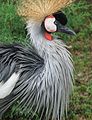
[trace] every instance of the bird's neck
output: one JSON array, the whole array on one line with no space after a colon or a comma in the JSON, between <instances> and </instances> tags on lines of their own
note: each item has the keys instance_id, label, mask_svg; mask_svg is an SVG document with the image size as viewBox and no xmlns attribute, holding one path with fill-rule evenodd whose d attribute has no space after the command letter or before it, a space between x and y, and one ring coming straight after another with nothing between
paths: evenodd
<instances>
[{"instance_id":1,"label":"bird's neck","mask_svg":"<svg viewBox=\"0 0 92 120\"><path fill-rule=\"evenodd\" d=\"M60 62L62 60L63 62L67 62L68 60L70 63L69 57L70 59L70 55L67 49L65 48L67 47L63 42L63 41L59 39L60 40L56 39L51 40L53 41L46 40L46 37L45 39L43 32L42 34L41 24L32 22L30 22L27 24L27 28L28 34L30 38L32 44L35 48L40 56L43 58L45 59L43 60L49 59L47 60L52 60L52 63L54 63L55 59L57 62L60 58Z\"/></svg>"},{"instance_id":2,"label":"bird's neck","mask_svg":"<svg viewBox=\"0 0 92 120\"><path fill-rule=\"evenodd\" d=\"M38 52L40 56L44 58L44 56L48 54L51 54L56 51L54 50L57 48L56 45L56 44L60 43L60 40L55 40L54 37L52 41L52 37L50 34L50 36L45 32L42 31L41 24L34 22L30 22L27 24L27 28L28 34L30 38L30 40L32 44ZM62 46L61 44L60 46Z\"/></svg>"},{"instance_id":3,"label":"bird's neck","mask_svg":"<svg viewBox=\"0 0 92 120\"><path fill-rule=\"evenodd\" d=\"M53 67L56 63L57 65L57 67L64 66L65 68L65 65L67 69L72 69L70 70L72 74L73 68L73 67L71 59L71 55L69 51L67 50L67 46L64 44L62 40L54 39L51 41L46 40L46 39L42 33L41 30L41 25L37 23L28 23L27 27L28 33L28 34L30 37L31 42L33 46L34 46L38 53L44 60L47 65L48 61Z\"/></svg>"},{"instance_id":4,"label":"bird's neck","mask_svg":"<svg viewBox=\"0 0 92 120\"><path fill-rule=\"evenodd\" d=\"M47 103L43 103L43 104L47 104L49 106L50 103L52 106L53 108L53 105L56 112L55 111L55 116L58 116L56 115L60 114L62 115L64 111L65 106L67 111L67 109L68 101L70 93L71 93L72 87L73 70L73 66L72 64L70 55L67 49L66 50L66 45L60 40L54 39L51 41L46 40L46 39L42 33L41 30L40 24L29 23L27 27L28 31L28 33L30 36L31 41L33 45L36 49L37 50L39 55L44 59L44 67L42 71L38 76L39 79L35 80L37 81L37 85L39 89L39 93L45 93L41 96L41 100L45 101L45 100L49 101ZM49 102L50 100L51 102L51 103ZM61 106L62 104L62 108ZM60 105L60 109L59 107ZM61 114L60 112L61 110ZM46 93L46 96L45 94Z\"/></svg>"},{"instance_id":5,"label":"bird's neck","mask_svg":"<svg viewBox=\"0 0 92 120\"><path fill-rule=\"evenodd\" d=\"M30 41L35 48L38 52L40 54L42 54L43 49L42 51L43 45L45 41L43 40L44 38L41 31L41 24L34 22L30 22L28 23L27 24L27 30Z\"/></svg>"}]
</instances>

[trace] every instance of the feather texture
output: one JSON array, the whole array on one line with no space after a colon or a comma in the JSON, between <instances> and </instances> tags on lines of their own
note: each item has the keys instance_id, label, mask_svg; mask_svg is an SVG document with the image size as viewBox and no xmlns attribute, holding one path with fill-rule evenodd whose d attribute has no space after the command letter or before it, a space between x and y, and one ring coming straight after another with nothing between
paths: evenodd
<instances>
[{"instance_id":1,"label":"feather texture","mask_svg":"<svg viewBox=\"0 0 92 120\"><path fill-rule=\"evenodd\" d=\"M72 62L71 55L69 52L66 48L67 46L61 41L57 39L53 39L53 41L47 41L44 37L41 31L41 23L45 17L51 14L56 12L61 8L63 8L70 4L73 0L21 0L18 10L19 15L23 16L26 20L28 20L27 26L28 34L30 38L31 42L34 47L33 47L29 44L30 47L26 46L26 47L18 45L2 46L0 46L0 64L1 68L0 72L1 74L0 85L5 84L10 77L14 72L19 72L20 74L19 78L14 88L9 95L2 99L1 97L0 102L0 116L2 116L5 111L17 100L18 100L24 111L28 109L33 109L35 115L36 112L40 114L41 120L44 115L44 119L49 120L49 119L54 120L61 120L65 109L67 112L67 108L69 100L69 96L71 92L72 88L73 72L73 66ZM8 70L8 74L6 76L6 74L7 69Z\"/></svg>"},{"instance_id":2,"label":"feather texture","mask_svg":"<svg viewBox=\"0 0 92 120\"><path fill-rule=\"evenodd\" d=\"M30 20L31 18L31 20L40 21L40 22L44 20L45 17L58 11L59 9L60 11L60 7L62 9L74 1L75 0L21 0L20 4L18 8L18 13L19 15L24 17L26 20Z\"/></svg>"},{"instance_id":3,"label":"feather texture","mask_svg":"<svg viewBox=\"0 0 92 120\"><path fill-rule=\"evenodd\" d=\"M72 88L73 70L72 60L71 59L70 54L65 47L67 46L61 41L57 40L57 39L51 42L47 42L43 39L44 43L39 46L39 53L35 52L37 51L31 47L29 48L23 46L15 45L3 47L1 51L2 54L5 51L7 51L5 55L6 58L3 62L4 56L1 60L5 67L8 63L10 65L9 61L11 61L12 65L15 61L18 66L17 71L21 71L20 76L14 88L10 94L6 97L2 99L0 99L0 116L2 116L5 111L17 100L19 100L21 106L24 111L28 109L33 110L35 115L36 112L41 114L40 115L41 119L42 120L44 115L44 119L49 120L49 119L54 120L61 120L65 109L67 110L67 106L69 101L69 96L71 92ZM10 56L12 55L12 50L14 54L15 52L14 56ZM10 53L8 58L7 53ZM36 39L37 39L35 35L34 41ZM39 40L36 45L39 44ZM15 66L15 71L16 69L17 66ZM43 58L41 57L39 56L43 56Z\"/></svg>"},{"instance_id":4,"label":"feather texture","mask_svg":"<svg viewBox=\"0 0 92 120\"><path fill-rule=\"evenodd\" d=\"M39 56L34 48L30 46L31 47L25 47L21 45L3 45L1 46L0 47L0 67L1 65L0 72L0 91L1 89L3 93L4 91L5 97L4 95L0 93L0 118L6 110L19 98L21 97L21 101L23 97L23 93L25 95L26 90L30 89L31 85L32 84L28 82L30 77L30 82L31 82L33 75L40 74L41 69L44 64L44 60ZM15 77L19 79L17 79L13 81L14 80L11 80L16 78ZM13 79L13 77L12 74L15 75ZM40 69L39 72L37 72L38 70L39 69ZM7 94L6 96L6 92L9 92ZM26 94L29 95L29 92ZM11 89L9 88L10 86L11 88ZM19 87L20 89L20 90L18 89ZM20 86L23 85L22 87ZM31 90L30 93L32 92ZM10 83L11 81L11 85ZM26 85L26 89L25 87ZM24 87L24 91L23 89ZM7 91L6 90L7 88Z\"/></svg>"}]
</instances>

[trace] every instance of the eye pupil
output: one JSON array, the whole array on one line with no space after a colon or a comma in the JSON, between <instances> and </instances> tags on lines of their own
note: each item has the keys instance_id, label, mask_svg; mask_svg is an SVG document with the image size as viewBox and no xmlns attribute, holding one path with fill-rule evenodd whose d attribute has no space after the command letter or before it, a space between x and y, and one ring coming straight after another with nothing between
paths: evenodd
<instances>
[{"instance_id":1,"label":"eye pupil","mask_svg":"<svg viewBox=\"0 0 92 120\"><path fill-rule=\"evenodd\" d=\"M65 22L64 19L63 20L62 18L61 23L65 24L63 23Z\"/></svg>"}]
</instances>

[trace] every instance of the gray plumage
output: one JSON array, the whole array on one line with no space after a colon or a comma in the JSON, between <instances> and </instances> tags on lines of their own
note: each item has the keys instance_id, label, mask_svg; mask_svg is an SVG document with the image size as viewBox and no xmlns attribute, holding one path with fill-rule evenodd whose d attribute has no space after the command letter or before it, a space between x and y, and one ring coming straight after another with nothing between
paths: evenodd
<instances>
[{"instance_id":1,"label":"gray plumage","mask_svg":"<svg viewBox=\"0 0 92 120\"><path fill-rule=\"evenodd\" d=\"M20 73L20 77L18 82L15 88L11 94L5 98L4 99L0 99L0 115L2 115L7 109L17 98L18 97L19 99L19 93L16 93L18 92L20 92L22 96L22 93L21 93L23 89L21 86L18 86L20 83L20 85L25 83L22 82L27 82L28 79L32 79L31 76L33 76L34 73L38 73L38 74L40 73L39 69L39 67L41 71L41 67L42 68L44 64L44 60L39 56L38 55L34 50L32 47L28 48L24 47L25 46L15 45L2 45L4 46L0 46L0 58L1 62L0 71L0 80L3 80L1 81L0 82L1 82L5 83L10 77L14 72L18 72L21 68L22 69ZM20 87L20 90L19 90L16 92L15 92L19 87ZM29 83L25 84L26 87L27 84ZM25 86L22 86L23 88ZM29 85L31 85L30 83ZM25 94L25 91L24 92Z\"/></svg>"},{"instance_id":2,"label":"gray plumage","mask_svg":"<svg viewBox=\"0 0 92 120\"><path fill-rule=\"evenodd\" d=\"M57 50L57 52L58 57L56 58L55 56L54 58L54 54L51 56L53 60L52 63L54 62L53 67L47 59L47 63L44 63L44 60L34 51L36 50L31 47L32 48L26 48L22 46L17 45L13 45L9 46L6 46L0 47L0 57L2 64L1 63L0 75L4 83L10 77L13 72L17 72L20 70L21 70L20 75L20 77L14 89L11 94L3 99L0 100L0 115L2 115L12 104L14 102L19 99L20 101L20 103L25 110L28 108L32 109L35 105L35 109L38 113L42 108L42 111L46 110L46 116L44 114L45 118L47 115L49 117L45 119L48 119L52 116L54 119L56 115L58 118L59 119L62 115L63 113L60 114L60 116L57 116L59 112L60 111L64 112L64 108L68 106L67 105L68 101L66 101L66 98L70 97L69 96L72 83L71 82L72 73L71 68L72 66L73 65L68 63L70 58L69 54L67 53L68 56L67 57L68 61L64 60L66 59L61 59L62 61L58 61L58 58L59 57L61 57L58 52ZM48 65L45 66L45 64L48 64ZM64 58L65 56L61 56ZM53 69L54 71L51 70ZM55 74L52 73L54 72ZM48 72L47 70L48 68Z\"/></svg>"},{"instance_id":3,"label":"gray plumage","mask_svg":"<svg viewBox=\"0 0 92 120\"><path fill-rule=\"evenodd\" d=\"M43 37L43 33L41 31L41 24L39 24L35 22L29 22L27 25L28 34L30 38L32 44L28 46L16 45L14 45L0 46L0 81L3 85L2 86L6 83L13 73L16 73L18 79L17 82L15 80L15 85L9 92L10 94L5 97L0 99L0 116L2 116L5 111L16 101L18 100L20 101L20 105L24 111L28 109L33 109L35 114L39 112L41 120L44 115L44 119L49 120L49 119L56 120L56 119L61 120L65 109L67 112L67 108L69 100L69 96L71 92L72 88L73 70L71 55L67 49L66 50L67 46L61 41L63 40L55 39L52 41L48 41Z\"/></svg>"}]
</instances>

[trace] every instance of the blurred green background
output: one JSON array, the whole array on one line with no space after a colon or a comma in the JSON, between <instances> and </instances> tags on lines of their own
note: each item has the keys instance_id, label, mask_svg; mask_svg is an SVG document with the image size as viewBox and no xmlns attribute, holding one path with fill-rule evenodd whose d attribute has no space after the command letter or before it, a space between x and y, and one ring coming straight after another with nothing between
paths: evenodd
<instances>
[{"instance_id":1,"label":"blurred green background","mask_svg":"<svg viewBox=\"0 0 92 120\"><path fill-rule=\"evenodd\" d=\"M60 34L60 36L66 43L69 47L69 50L72 52L73 56L74 63L75 69L75 80L74 91L70 101L70 105L68 113L68 117L65 117L64 120L92 120L92 0L78 0L70 6L64 9L65 14L68 16L68 26L71 26L72 30L73 28L77 34L75 37L67 36L63 34ZM19 16L17 15L16 10L16 0L0 0L0 43L11 43L15 42L20 43L25 43L26 38L25 25L25 24ZM24 113L19 109L21 108L16 108L16 105L14 105L7 111L8 112L4 115L3 120L28 120L31 118L32 112L28 111L25 113ZM39 120L39 115L34 115L36 116L32 119L35 120Z\"/></svg>"}]
</instances>

